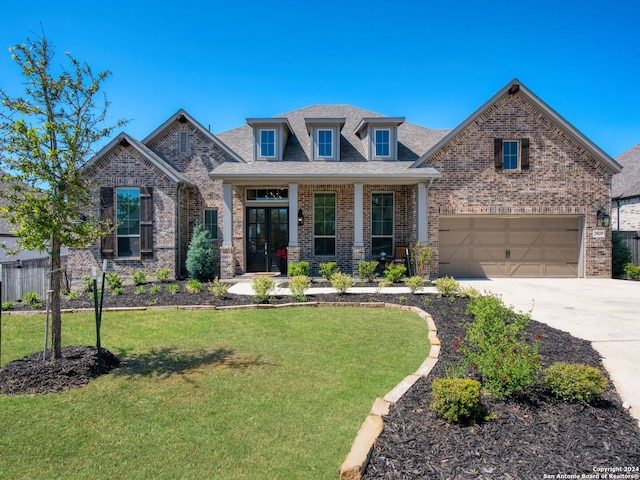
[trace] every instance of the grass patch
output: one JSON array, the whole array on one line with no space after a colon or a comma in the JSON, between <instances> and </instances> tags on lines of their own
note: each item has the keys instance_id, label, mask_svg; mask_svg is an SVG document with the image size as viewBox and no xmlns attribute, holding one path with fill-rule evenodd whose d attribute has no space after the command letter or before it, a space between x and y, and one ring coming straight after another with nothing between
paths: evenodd
<instances>
[{"instance_id":1,"label":"grass patch","mask_svg":"<svg viewBox=\"0 0 640 480\"><path fill-rule=\"evenodd\" d=\"M213 479L334 478L375 398L385 394L420 365L429 352L426 323L412 313L384 309L326 308L220 311L104 312L102 327L102 345L120 357L124 366L81 389L61 394L27 397L0 396L4 428L0 440L0 478L117 478L140 479L206 478ZM11 315L3 318L3 363L16 359L42 348L42 316ZM94 343L95 327L92 315L76 314L63 317L63 337L66 345Z\"/></svg>"}]
</instances>

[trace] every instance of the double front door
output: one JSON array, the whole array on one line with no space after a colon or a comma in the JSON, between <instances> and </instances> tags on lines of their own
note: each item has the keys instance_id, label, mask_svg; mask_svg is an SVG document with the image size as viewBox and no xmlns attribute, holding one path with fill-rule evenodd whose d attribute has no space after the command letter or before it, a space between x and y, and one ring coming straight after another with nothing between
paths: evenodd
<instances>
[{"instance_id":1,"label":"double front door","mask_svg":"<svg viewBox=\"0 0 640 480\"><path fill-rule=\"evenodd\" d=\"M288 207L248 207L246 211L247 263L247 272L280 272L282 267L286 270L286 261L282 257L282 252L286 250L288 243ZM281 256L277 256L279 251Z\"/></svg>"}]
</instances>

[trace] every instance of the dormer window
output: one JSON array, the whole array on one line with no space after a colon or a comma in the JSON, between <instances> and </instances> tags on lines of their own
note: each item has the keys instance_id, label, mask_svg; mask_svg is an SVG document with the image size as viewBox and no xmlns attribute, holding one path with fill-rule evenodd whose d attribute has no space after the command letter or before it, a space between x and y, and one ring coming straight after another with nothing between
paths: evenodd
<instances>
[{"instance_id":1,"label":"dormer window","mask_svg":"<svg viewBox=\"0 0 640 480\"><path fill-rule=\"evenodd\" d=\"M390 157L390 129L375 129L375 157Z\"/></svg>"},{"instance_id":2,"label":"dormer window","mask_svg":"<svg viewBox=\"0 0 640 480\"><path fill-rule=\"evenodd\" d=\"M333 157L333 143L332 139L333 135L333 130L319 129L317 131L318 140L317 141L317 157Z\"/></svg>"},{"instance_id":3,"label":"dormer window","mask_svg":"<svg viewBox=\"0 0 640 480\"><path fill-rule=\"evenodd\" d=\"M248 118L246 123L253 127L254 134L254 150L255 160L272 160L279 161L283 160L284 150L289 137L292 133L291 128L286 118Z\"/></svg>"},{"instance_id":4,"label":"dormer window","mask_svg":"<svg viewBox=\"0 0 640 480\"><path fill-rule=\"evenodd\" d=\"M275 142L276 134L275 130L270 130L264 129L260 131L260 157L267 158L271 158L275 157Z\"/></svg>"},{"instance_id":5,"label":"dormer window","mask_svg":"<svg viewBox=\"0 0 640 480\"><path fill-rule=\"evenodd\" d=\"M398 128L404 121L404 117L371 117L362 119L356 128L354 133L361 138L366 152L367 160L398 160Z\"/></svg>"},{"instance_id":6,"label":"dormer window","mask_svg":"<svg viewBox=\"0 0 640 480\"><path fill-rule=\"evenodd\" d=\"M307 130L311 138L311 160L334 161L340 161L340 133L346 119L344 118L304 118Z\"/></svg>"}]
</instances>

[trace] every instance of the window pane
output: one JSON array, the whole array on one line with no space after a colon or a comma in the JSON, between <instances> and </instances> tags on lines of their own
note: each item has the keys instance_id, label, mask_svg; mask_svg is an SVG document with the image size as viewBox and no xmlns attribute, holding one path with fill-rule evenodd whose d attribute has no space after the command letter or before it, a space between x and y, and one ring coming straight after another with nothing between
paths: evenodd
<instances>
[{"instance_id":1,"label":"window pane","mask_svg":"<svg viewBox=\"0 0 640 480\"><path fill-rule=\"evenodd\" d=\"M316 237L314 241L314 251L315 255L322 256L335 256L335 238Z\"/></svg>"},{"instance_id":2,"label":"window pane","mask_svg":"<svg viewBox=\"0 0 640 480\"><path fill-rule=\"evenodd\" d=\"M387 256L393 256L393 238L387 238L383 237L381 238L372 238L372 255L376 257L380 256L381 252L385 252Z\"/></svg>"},{"instance_id":3,"label":"window pane","mask_svg":"<svg viewBox=\"0 0 640 480\"><path fill-rule=\"evenodd\" d=\"M140 198L139 189L117 189L117 231L117 235L139 235L140 207Z\"/></svg>"},{"instance_id":4,"label":"window pane","mask_svg":"<svg viewBox=\"0 0 640 480\"><path fill-rule=\"evenodd\" d=\"M372 235L381 235L392 236L393 234L394 215L393 198L393 193L374 193L372 196L372 207L371 212L372 224Z\"/></svg>"},{"instance_id":5,"label":"window pane","mask_svg":"<svg viewBox=\"0 0 640 480\"><path fill-rule=\"evenodd\" d=\"M517 141L503 141L503 169L507 170L510 169L518 169L518 149L519 145Z\"/></svg>"},{"instance_id":6,"label":"window pane","mask_svg":"<svg viewBox=\"0 0 640 480\"><path fill-rule=\"evenodd\" d=\"M117 245L118 249L118 257L136 257L140 256L139 237L118 237Z\"/></svg>"},{"instance_id":7,"label":"window pane","mask_svg":"<svg viewBox=\"0 0 640 480\"><path fill-rule=\"evenodd\" d=\"M275 157L275 130L261 130L260 135L260 139L261 157Z\"/></svg>"},{"instance_id":8,"label":"window pane","mask_svg":"<svg viewBox=\"0 0 640 480\"><path fill-rule=\"evenodd\" d=\"M218 213L217 209L204 209L204 228L210 232L212 239L218 239Z\"/></svg>"},{"instance_id":9,"label":"window pane","mask_svg":"<svg viewBox=\"0 0 640 480\"><path fill-rule=\"evenodd\" d=\"M389 156L390 142L390 130L375 130L375 155L379 157L385 156Z\"/></svg>"},{"instance_id":10,"label":"window pane","mask_svg":"<svg viewBox=\"0 0 640 480\"><path fill-rule=\"evenodd\" d=\"M329 193L319 192L314 195L314 251L316 255L335 255L336 208L336 204L335 193Z\"/></svg>"},{"instance_id":11,"label":"window pane","mask_svg":"<svg viewBox=\"0 0 640 480\"><path fill-rule=\"evenodd\" d=\"M323 157L331 157L333 153L332 144L332 130L318 130L318 156Z\"/></svg>"}]
</instances>

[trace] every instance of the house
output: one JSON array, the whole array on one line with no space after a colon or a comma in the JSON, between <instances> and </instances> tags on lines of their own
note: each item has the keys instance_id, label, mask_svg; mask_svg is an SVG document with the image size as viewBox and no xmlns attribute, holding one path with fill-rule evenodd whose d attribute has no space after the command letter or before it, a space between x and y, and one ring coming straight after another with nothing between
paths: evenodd
<instances>
[{"instance_id":1,"label":"house","mask_svg":"<svg viewBox=\"0 0 640 480\"><path fill-rule=\"evenodd\" d=\"M429 243L434 250L432 275L504 276L606 277L611 275L611 230L598 226L598 214L610 203L611 179L622 167L518 81L514 79L452 131L431 130L405 121L405 117L390 117L346 105L315 105L275 117L246 119L246 125L214 136L184 110L178 111L141 142L122 132L86 165L84 175L93 187L103 218L119 227L99 243L70 253L70 262L76 269L89 269L107 257L117 269L169 267L176 276L185 275L184 262L194 223L199 221L212 232L221 276L226 279L245 272L278 271L277 251L286 248L289 262L308 261L314 274L321 262L336 261L343 272L356 272L358 262L390 254L398 244Z\"/></svg>"},{"instance_id":2,"label":"house","mask_svg":"<svg viewBox=\"0 0 640 480\"><path fill-rule=\"evenodd\" d=\"M622 239L629 248L634 262L637 266L639 260L640 242L640 144L619 155L615 160L624 168L622 172L613 176L612 186L611 224L613 229L619 232Z\"/></svg>"}]
</instances>

